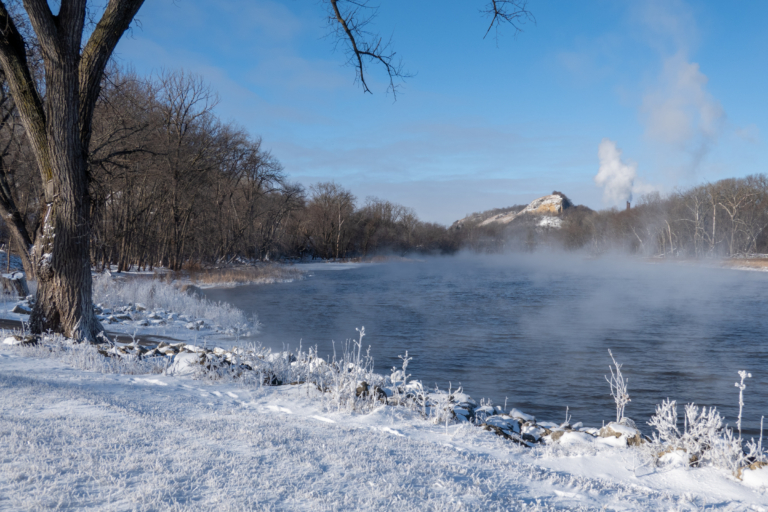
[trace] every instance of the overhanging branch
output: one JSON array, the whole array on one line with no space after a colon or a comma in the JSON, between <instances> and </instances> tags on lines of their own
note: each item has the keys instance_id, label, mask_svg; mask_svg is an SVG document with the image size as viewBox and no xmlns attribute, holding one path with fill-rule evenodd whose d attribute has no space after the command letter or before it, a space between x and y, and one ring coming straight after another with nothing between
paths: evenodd
<instances>
[{"instance_id":1,"label":"overhanging branch","mask_svg":"<svg viewBox=\"0 0 768 512\"><path fill-rule=\"evenodd\" d=\"M484 36L484 40L491 31L495 29L497 40L499 27L503 24L507 24L513 27L514 33L516 34L522 31L522 25L529 21L535 21L534 17L527 9L527 0L491 0L481 12L492 19Z\"/></svg>"},{"instance_id":2,"label":"overhanging branch","mask_svg":"<svg viewBox=\"0 0 768 512\"><path fill-rule=\"evenodd\" d=\"M366 28L377 15L378 7L370 5L369 0L327 0L329 7L328 23L336 40L336 44L343 44L348 58L347 63L355 69L356 79L361 85L364 92L371 93L367 78L368 72L367 65L370 61L382 66L387 75L389 82L388 90L396 97L399 82L412 76L403 70L402 62L397 57L396 53L392 48L391 39L386 39L377 34L369 32ZM511 25L515 34L522 31L522 25L529 21L535 21L534 17L527 9L527 0L490 0L480 12L492 19L485 33L484 38L493 30L497 32L502 24Z\"/></svg>"},{"instance_id":3,"label":"overhanging branch","mask_svg":"<svg viewBox=\"0 0 768 512\"><path fill-rule=\"evenodd\" d=\"M363 88L364 92L371 93L366 77L366 60L373 61L382 65L386 71L389 81L388 91L396 98L398 84L395 81L403 80L412 76L403 70L402 62L396 59L396 52L391 49L391 40L386 41L380 36L369 32L364 29L376 16L377 8L369 6L365 0L346 0L351 8L344 10L338 5L345 2L345 0L329 0L331 7L329 19L329 25L333 27L338 41L346 41L349 62L356 69L356 76ZM371 13L365 17L361 15L366 8Z\"/></svg>"},{"instance_id":4,"label":"overhanging branch","mask_svg":"<svg viewBox=\"0 0 768 512\"><path fill-rule=\"evenodd\" d=\"M90 37L82 53L79 70L80 106L80 129L83 148L87 152L90 139L92 118L100 89L101 78L108 62L118 42L131 23L140 8L145 0L110 0L101 18Z\"/></svg>"}]
</instances>

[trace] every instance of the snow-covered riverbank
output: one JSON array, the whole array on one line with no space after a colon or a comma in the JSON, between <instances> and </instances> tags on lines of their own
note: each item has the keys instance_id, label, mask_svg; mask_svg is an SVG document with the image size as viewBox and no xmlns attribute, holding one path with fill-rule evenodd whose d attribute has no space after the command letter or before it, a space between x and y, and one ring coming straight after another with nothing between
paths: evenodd
<instances>
[{"instance_id":1,"label":"snow-covered riverbank","mask_svg":"<svg viewBox=\"0 0 768 512\"><path fill-rule=\"evenodd\" d=\"M0 351L0 443L3 455L0 471L0 508L7 510L50 508L105 510L201 509L234 510L255 508L269 510L434 510L589 509L762 510L768 506L768 497L714 468L657 470L639 466L630 449L577 443L531 451L469 424L434 425L406 408L380 406L363 415L327 411L315 387L306 385L245 389L232 384L218 384L162 375L130 376L77 371L55 360L24 357L8 349Z\"/></svg>"},{"instance_id":2,"label":"snow-covered riverbank","mask_svg":"<svg viewBox=\"0 0 768 512\"><path fill-rule=\"evenodd\" d=\"M324 394L316 384L261 386L287 373L259 374L257 380L232 379L233 372L214 374L194 347L173 356L173 365L157 364L163 357L126 358L123 373L94 350L60 341L29 347L4 344L0 352L0 449L4 455L0 467L0 510L51 508L106 510L204 509L327 510L445 510L582 509L767 510L768 469L751 472L741 482L727 471L713 467L689 468L672 460L652 465L639 447L627 446L626 438L600 437L539 420L538 427L552 427L546 439L530 448L509 440L515 432L509 417L535 425L522 412L485 409L487 425L504 423L505 437L450 415L435 423L442 406L454 411L467 408L468 397L459 394L442 403L434 392L426 395L436 412L417 407L396 406L348 393L347 386L364 374L364 369L351 367L334 382L334 370L349 365L349 360L334 366L316 358L294 359L286 355L262 353L264 368L305 375L308 381L327 374ZM403 376L396 372L380 381L390 404L396 403L394 391ZM419 383L400 387L418 392ZM480 404L472 412L482 416Z\"/></svg>"}]
</instances>

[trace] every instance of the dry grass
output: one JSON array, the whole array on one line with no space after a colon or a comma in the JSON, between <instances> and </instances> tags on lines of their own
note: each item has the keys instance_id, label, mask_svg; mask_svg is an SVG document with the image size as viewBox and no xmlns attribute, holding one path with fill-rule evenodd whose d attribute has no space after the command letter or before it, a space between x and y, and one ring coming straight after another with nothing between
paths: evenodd
<instances>
[{"instance_id":1,"label":"dry grass","mask_svg":"<svg viewBox=\"0 0 768 512\"><path fill-rule=\"evenodd\" d=\"M187 272L190 280L193 284L211 285L233 285L259 283L269 283L292 280L301 278L303 272L295 267L279 264L265 265L217 269L193 270Z\"/></svg>"},{"instance_id":2,"label":"dry grass","mask_svg":"<svg viewBox=\"0 0 768 512\"><path fill-rule=\"evenodd\" d=\"M768 270L768 258L761 257L757 258L752 258L734 259L724 260L723 265L728 267L745 268L765 270Z\"/></svg>"}]
</instances>

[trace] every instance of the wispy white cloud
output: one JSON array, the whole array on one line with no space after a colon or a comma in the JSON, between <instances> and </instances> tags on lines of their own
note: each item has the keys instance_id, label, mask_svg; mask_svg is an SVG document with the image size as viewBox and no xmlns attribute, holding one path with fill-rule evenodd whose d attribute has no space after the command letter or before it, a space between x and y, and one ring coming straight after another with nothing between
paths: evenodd
<instances>
[{"instance_id":1,"label":"wispy white cloud","mask_svg":"<svg viewBox=\"0 0 768 512\"><path fill-rule=\"evenodd\" d=\"M743 140L752 144L760 144L760 132L759 128L756 124L752 123L741 128L735 129L735 135L739 138Z\"/></svg>"},{"instance_id":2,"label":"wispy white cloud","mask_svg":"<svg viewBox=\"0 0 768 512\"><path fill-rule=\"evenodd\" d=\"M702 73L698 64L691 61L681 52L664 59L663 69L656 85L643 98L641 112L645 125L646 135L655 142L668 146L672 149L686 151L692 156L692 171L696 168L704 156L717 141L725 124L726 116L724 108L706 89L708 78Z\"/></svg>"},{"instance_id":3,"label":"wispy white cloud","mask_svg":"<svg viewBox=\"0 0 768 512\"><path fill-rule=\"evenodd\" d=\"M697 44L700 36L693 12L687 4L680 0L655 0L637 5L637 14L645 30L646 39L649 45L657 50L661 60L660 72L644 91L639 113L647 138L654 146L659 160L664 161L669 181L692 178L699 172L703 161L719 142L727 126L727 115L724 107L708 89L709 78L690 56Z\"/></svg>"}]
</instances>

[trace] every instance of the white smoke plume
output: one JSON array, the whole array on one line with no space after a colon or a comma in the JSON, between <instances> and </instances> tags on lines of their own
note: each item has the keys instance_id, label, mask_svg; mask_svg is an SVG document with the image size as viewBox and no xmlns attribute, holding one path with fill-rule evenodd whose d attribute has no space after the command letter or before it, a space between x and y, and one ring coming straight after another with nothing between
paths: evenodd
<instances>
[{"instance_id":1,"label":"white smoke plume","mask_svg":"<svg viewBox=\"0 0 768 512\"><path fill-rule=\"evenodd\" d=\"M632 192L637 172L637 164L633 162L622 162L622 152L611 139L604 138L599 145L598 154L600 165L598 173L594 178L596 184L604 189L603 199L606 204L621 205L626 201L632 201Z\"/></svg>"}]
</instances>

